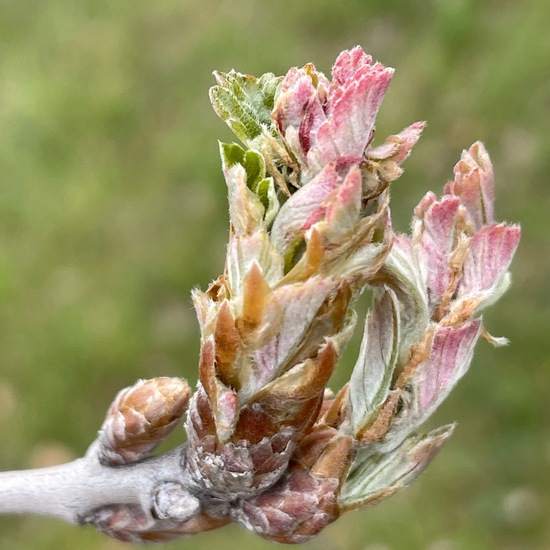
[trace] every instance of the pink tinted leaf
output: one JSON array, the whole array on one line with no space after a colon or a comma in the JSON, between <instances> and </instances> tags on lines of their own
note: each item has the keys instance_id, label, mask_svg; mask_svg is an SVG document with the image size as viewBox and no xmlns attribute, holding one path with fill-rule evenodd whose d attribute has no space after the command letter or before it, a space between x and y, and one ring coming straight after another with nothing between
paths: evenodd
<instances>
[{"instance_id":1,"label":"pink tinted leaf","mask_svg":"<svg viewBox=\"0 0 550 550\"><path fill-rule=\"evenodd\" d=\"M333 68L333 79L332 84L310 64L301 69L291 69L284 78L278 92L272 117L303 168L302 177L306 180L318 172L328 163L338 159L346 159L350 162L357 162L361 160L373 136L375 118L393 74L393 69L372 62L372 58L358 47L341 53ZM397 149L398 162L404 159L418 137L419 129L414 125L400 135L402 143Z\"/></svg>"},{"instance_id":2,"label":"pink tinted leaf","mask_svg":"<svg viewBox=\"0 0 550 550\"><path fill-rule=\"evenodd\" d=\"M320 125L317 135L316 147L310 151L312 159L318 164L323 165L339 157L362 158L368 145L372 139L375 119L384 96L393 75L393 69L385 67L379 63L372 65L366 62L355 65L350 65L349 70L341 71L342 76L347 77L341 81L334 79L327 101L327 120Z\"/></svg>"},{"instance_id":3,"label":"pink tinted leaf","mask_svg":"<svg viewBox=\"0 0 550 550\"><path fill-rule=\"evenodd\" d=\"M318 91L321 102L325 102L330 82L323 73L317 70L313 63L309 63L301 68L293 67L290 69L282 80L277 92L275 103L277 105L280 97L288 92L293 90L298 82L304 75L308 75L313 85ZM277 112L277 107L273 110Z\"/></svg>"},{"instance_id":4,"label":"pink tinted leaf","mask_svg":"<svg viewBox=\"0 0 550 550\"><path fill-rule=\"evenodd\" d=\"M311 63L300 69L296 68L290 69L284 78L278 92L272 116L279 130L285 138L287 144L301 164L306 168L306 155L317 132L319 125L325 120L326 116L323 108L330 83L322 73L318 72Z\"/></svg>"},{"instance_id":5,"label":"pink tinted leaf","mask_svg":"<svg viewBox=\"0 0 550 550\"><path fill-rule=\"evenodd\" d=\"M494 185L493 168L489 156L481 142L475 142L467 151L463 151L460 160L454 168L454 181L448 183L445 188L445 192L459 197L461 202L467 210L472 220L475 229L479 229L485 224L493 222L494 216Z\"/></svg>"},{"instance_id":6,"label":"pink tinted leaf","mask_svg":"<svg viewBox=\"0 0 550 550\"><path fill-rule=\"evenodd\" d=\"M408 382L406 391L402 395L403 406L388 433L383 444L383 448L388 449L400 444L405 437L428 419L446 398L457 383L467 371L472 359L475 345L483 329L482 325L480 320L473 320L457 328L448 326L438 326L434 336L429 358L418 366Z\"/></svg>"},{"instance_id":7,"label":"pink tinted leaf","mask_svg":"<svg viewBox=\"0 0 550 550\"><path fill-rule=\"evenodd\" d=\"M356 46L350 50L343 50L338 56L332 68L332 76L337 83L342 84L347 80L353 77L359 67L372 65L373 58L364 52L360 46Z\"/></svg>"},{"instance_id":8,"label":"pink tinted leaf","mask_svg":"<svg viewBox=\"0 0 550 550\"><path fill-rule=\"evenodd\" d=\"M435 335L429 360L418 368L417 372L413 377L413 384L417 399L416 406L416 415L425 418L431 414L447 396L458 381L468 370L473 355L474 347L482 330L481 321L474 320L458 328L450 327L439 327Z\"/></svg>"},{"instance_id":9,"label":"pink tinted leaf","mask_svg":"<svg viewBox=\"0 0 550 550\"><path fill-rule=\"evenodd\" d=\"M421 220L425 216L427 211L432 205L438 201L437 195L433 192L429 190L424 196L416 207L415 206L414 213L415 217Z\"/></svg>"},{"instance_id":10,"label":"pink tinted leaf","mask_svg":"<svg viewBox=\"0 0 550 550\"><path fill-rule=\"evenodd\" d=\"M440 201L433 202L433 194L429 194L423 199L414 213L422 215L419 239L419 248L417 252L426 270L428 288L431 306L436 308L449 285L451 272L450 263L450 256L455 246L457 215L459 207L459 198L445 195Z\"/></svg>"},{"instance_id":11,"label":"pink tinted leaf","mask_svg":"<svg viewBox=\"0 0 550 550\"><path fill-rule=\"evenodd\" d=\"M316 137L319 128L326 119L326 115L320 102L318 97L314 97L305 108L302 122L299 127L299 131L298 135L303 155L307 155Z\"/></svg>"},{"instance_id":12,"label":"pink tinted leaf","mask_svg":"<svg viewBox=\"0 0 550 550\"><path fill-rule=\"evenodd\" d=\"M316 90L309 75L302 69L294 68L290 69L283 80L278 93L274 109L272 113L272 118L277 122L279 130L284 134L288 127L292 127L299 128L302 122L305 110L316 94Z\"/></svg>"},{"instance_id":13,"label":"pink tinted leaf","mask_svg":"<svg viewBox=\"0 0 550 550\"><path fill-rule=\"evenodd\" d=\"M361 172L358 166L353 166L349 171L341 185L334 189L326 198L322 206L315 212L311 215L312 220L308 219L304 225L305 230L309 229L316 217L323 217L326 222L323 227L322 232L326 239L330 242L337 242L351 231L358 222L360 215L362 192L362 179Z\"/></svg>"},{"instance_id":14,"label":"pink tinted leaf","mask_svg":"<svg viewBox=\"0 0 550 550\"><path fill-rule=\"evenodd\" d=\"M294 239L303 232L307 220L312 218L315 212L318 211L328 194L336 188L342 181L336 169L335 163L329 163L315 178L292 195L281 208L273 224L271 232L271 238L274 246L283 255Z\"/></svg>"},{"instance_id":15,"label":"pink tinted leaf","mask_svg":"<svg viewBox=\"0 0 550 550\"><path fill-rule=\"evenodd\" d=\"M311 142L311 135L316 129L325 116L318 94L317 90L313 84L311 76L295 68L295 71L302 72L293 85L286 92L279 94L272 116L276 121L281 132L285 135L288 129L291 128L298 130L301 145L303 153L307 153ZM296 76L293 74L288 76Z\"/></svg>"},{"instance_id":16,"label":"pink tinted leaf","mask_svg":"<svg viewBox=\"0 0 550 550\"><path fill-rule=\"evenodd\" d=\"M493 224L481 228L472 238L470 249L465 262L463 278L459 291L460 296L468 295L487 291L493 288L507 271L519 242L521 232L519 226L511 226L504 224Z\"/></svg>"},{"instance_id":17,"label":"pink tinted leaf","mask_svg":"<svg viewBox=\"0 0 550 550\"><path fill-rule=\"evenodd\" d=\"M427 123L420 121L411 125L398 134L389 136L384 143L376 147L369 149L367 156L371 159L378 160L386 160L390 159L399 164L400 164L409 156L412 149L418 140Z\"/></svg>"}]
</instances>

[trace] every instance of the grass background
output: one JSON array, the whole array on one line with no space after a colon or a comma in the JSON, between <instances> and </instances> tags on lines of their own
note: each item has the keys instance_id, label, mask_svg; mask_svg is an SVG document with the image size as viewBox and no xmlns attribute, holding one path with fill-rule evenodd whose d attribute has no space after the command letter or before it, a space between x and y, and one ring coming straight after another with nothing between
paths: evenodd
<instances>
[{"instance_id":1,"label":"grass background","mask_svg":"<svg viewBox=\"0 0 550 550\"><path fill-rule=\"evenodd\" d=\"M496 350L481 342L470 373L436 415L438 424L459 420L458 431L428 471L411 488L373 509L346 515L303 548L378 550L550 550L550 355L549 320L550 138L550 3L545 0L422 0L407 3L394 0L291 1L61 0L0 0L0 451L0 469L31 467L69 460L85 453L115 392L138 379L162 375L185 376L194 384L198 350L198 330L188 294L195 284L204 288L222 269L227 230L225 187L220 171L216 139L233 139L210 108L207 93L213 69L282 74L291 66L313 61L326 74L339 51L357 44L397 71L378 120L378 137L395 133L416 119L430 122L392 193L396 228L406 230L412 208L428 189L440 190L464 147L481 138L491 154L497 175L497 210L499 218L521 222L524 236L513 266L514 287L485 318L492 333L511 337L511 347ZM131 547L110 540L90 528L76 528L51 519L25 517L0 520L0 549L50 549L113 550ZM166 545L168 549L238 548L244 550L274 547L236 526ZM338 383L348 374L352 356L341 367ZM174 445L184 437L180 430L171 440Z\"/></svg>"}]
</instances>

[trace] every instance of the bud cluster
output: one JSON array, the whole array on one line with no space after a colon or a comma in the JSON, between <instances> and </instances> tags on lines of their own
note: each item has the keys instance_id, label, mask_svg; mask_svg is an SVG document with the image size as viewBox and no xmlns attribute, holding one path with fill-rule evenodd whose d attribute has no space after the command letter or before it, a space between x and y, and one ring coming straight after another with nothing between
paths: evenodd
<instances>
[{"instance_id":1,"label":"bud cluster","mask_svg":"<svg viewBox=\"0 0 550 550\"><path fill-rule=\"evenodd\" d=\"M330 80L311 64L290 70L282 79L268 73L259 78L234 72L216 73L217 85L210 90L213 108L243 142L219 145L229 198L230 232L224 271L206 291L194 290L193 299L202 334L198 386L190 400L186 426L188 441L181 460L186 473L186 489L198 500L196 516L168 529L170 536L218 526L232 520L270 540L291 544L309 539L344 512L380 501L408 484L424 469L453 431L452 424L421 435L417 431L469 368L476 340L481 336L498 345L505 342L485 331L479 312L502 295L511 280L507 270L519 241L519 227L493 221L493 169L482 143L476 143L463 154L441 199L429 192L415 209L411 236L393 234L389 206L390 184L402 174L401 165L422 133L424 122L418 122L374 147L375 117L394 73L357 48L339 54ZM103 462L111 465L136 460L148 453L186 408L191 391L182 385L175 400L156 385L154 396L144 401L135 397L144 390L139 385L118 395L99 439ZM353 305L367 286L373 292L373 303L364 325L362 345L349 382L335 396L326 386L358 321ZM171 486L162 501L177 509L178 487ZM149 539L163 536L148 525Z\"/></svg>"}]
</instances>

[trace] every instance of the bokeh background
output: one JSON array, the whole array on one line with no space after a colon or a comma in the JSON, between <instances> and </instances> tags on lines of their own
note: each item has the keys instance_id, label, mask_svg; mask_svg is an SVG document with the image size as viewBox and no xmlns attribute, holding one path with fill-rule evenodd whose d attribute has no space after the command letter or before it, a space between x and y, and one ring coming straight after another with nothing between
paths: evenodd
<instances>
[{"instance_id":1,"label":"bokeh background","mask_svg":"<svg viewBox=\"0 0 550 550\"><path fill-rule=\"evenodd\" d=\"M345 516L304 548L379 550L550 550L550 291L550 137L550 3L546 0L440 0L409 2L386 0L297 1L219 0L0 0L0 470L55 464L83 455L116 392L137 379L172 374L195 382L199 334L188 294L195 284L204 288L222 269L227 230L226 196L217 150L217 141L234 139L210 108L207 92L213 69L282 74L291 66L313 61L326 74L339 51L357 44L397 71L379 116L378 137L397 132L416 119L430 124L406 165L406 173L393 189L395 227L406 231L413 206L429 189L440 190L463 148L482 138L492 155L497 177L497 210L499 218L521 222L524 236L513 266L514 286L485 319L491 332L511 338L508 349L494 349L482 341L468 375L436 415L435 424L459 420L457 433L424 475L413 486L375 508ZM56 549L117 550L131 547L111 540L89 528L78 528L45 518L1 518L0 550ZM166 549L268 549L274 546L234 526L166 545ZM353 361L352 348L333 384L343 382ZM182 429L168 443L174 446L184 438Z\"/></svg>"}]
</instances>

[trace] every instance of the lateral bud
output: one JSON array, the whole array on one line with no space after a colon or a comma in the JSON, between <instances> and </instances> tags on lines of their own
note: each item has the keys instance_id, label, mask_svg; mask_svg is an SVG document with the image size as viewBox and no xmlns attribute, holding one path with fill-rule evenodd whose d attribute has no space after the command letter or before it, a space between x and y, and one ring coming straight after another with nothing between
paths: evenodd
<instances>
[{"instance_id":1,"label":"lateral bud","mask_svg":"<svg viewBox=\"0 0 550 550\"><path fill-rule=\"evenodd\" d=\"M97 452L99 461L104 465L113 466L135 462L149 455L167 436L175 428L187 409L191 393L190 387L184 379L167 377L160 377L148 380L141 380L132 386L124 389L118 393L110 407L97 439Z\"/></svg>"}]
</instances>

